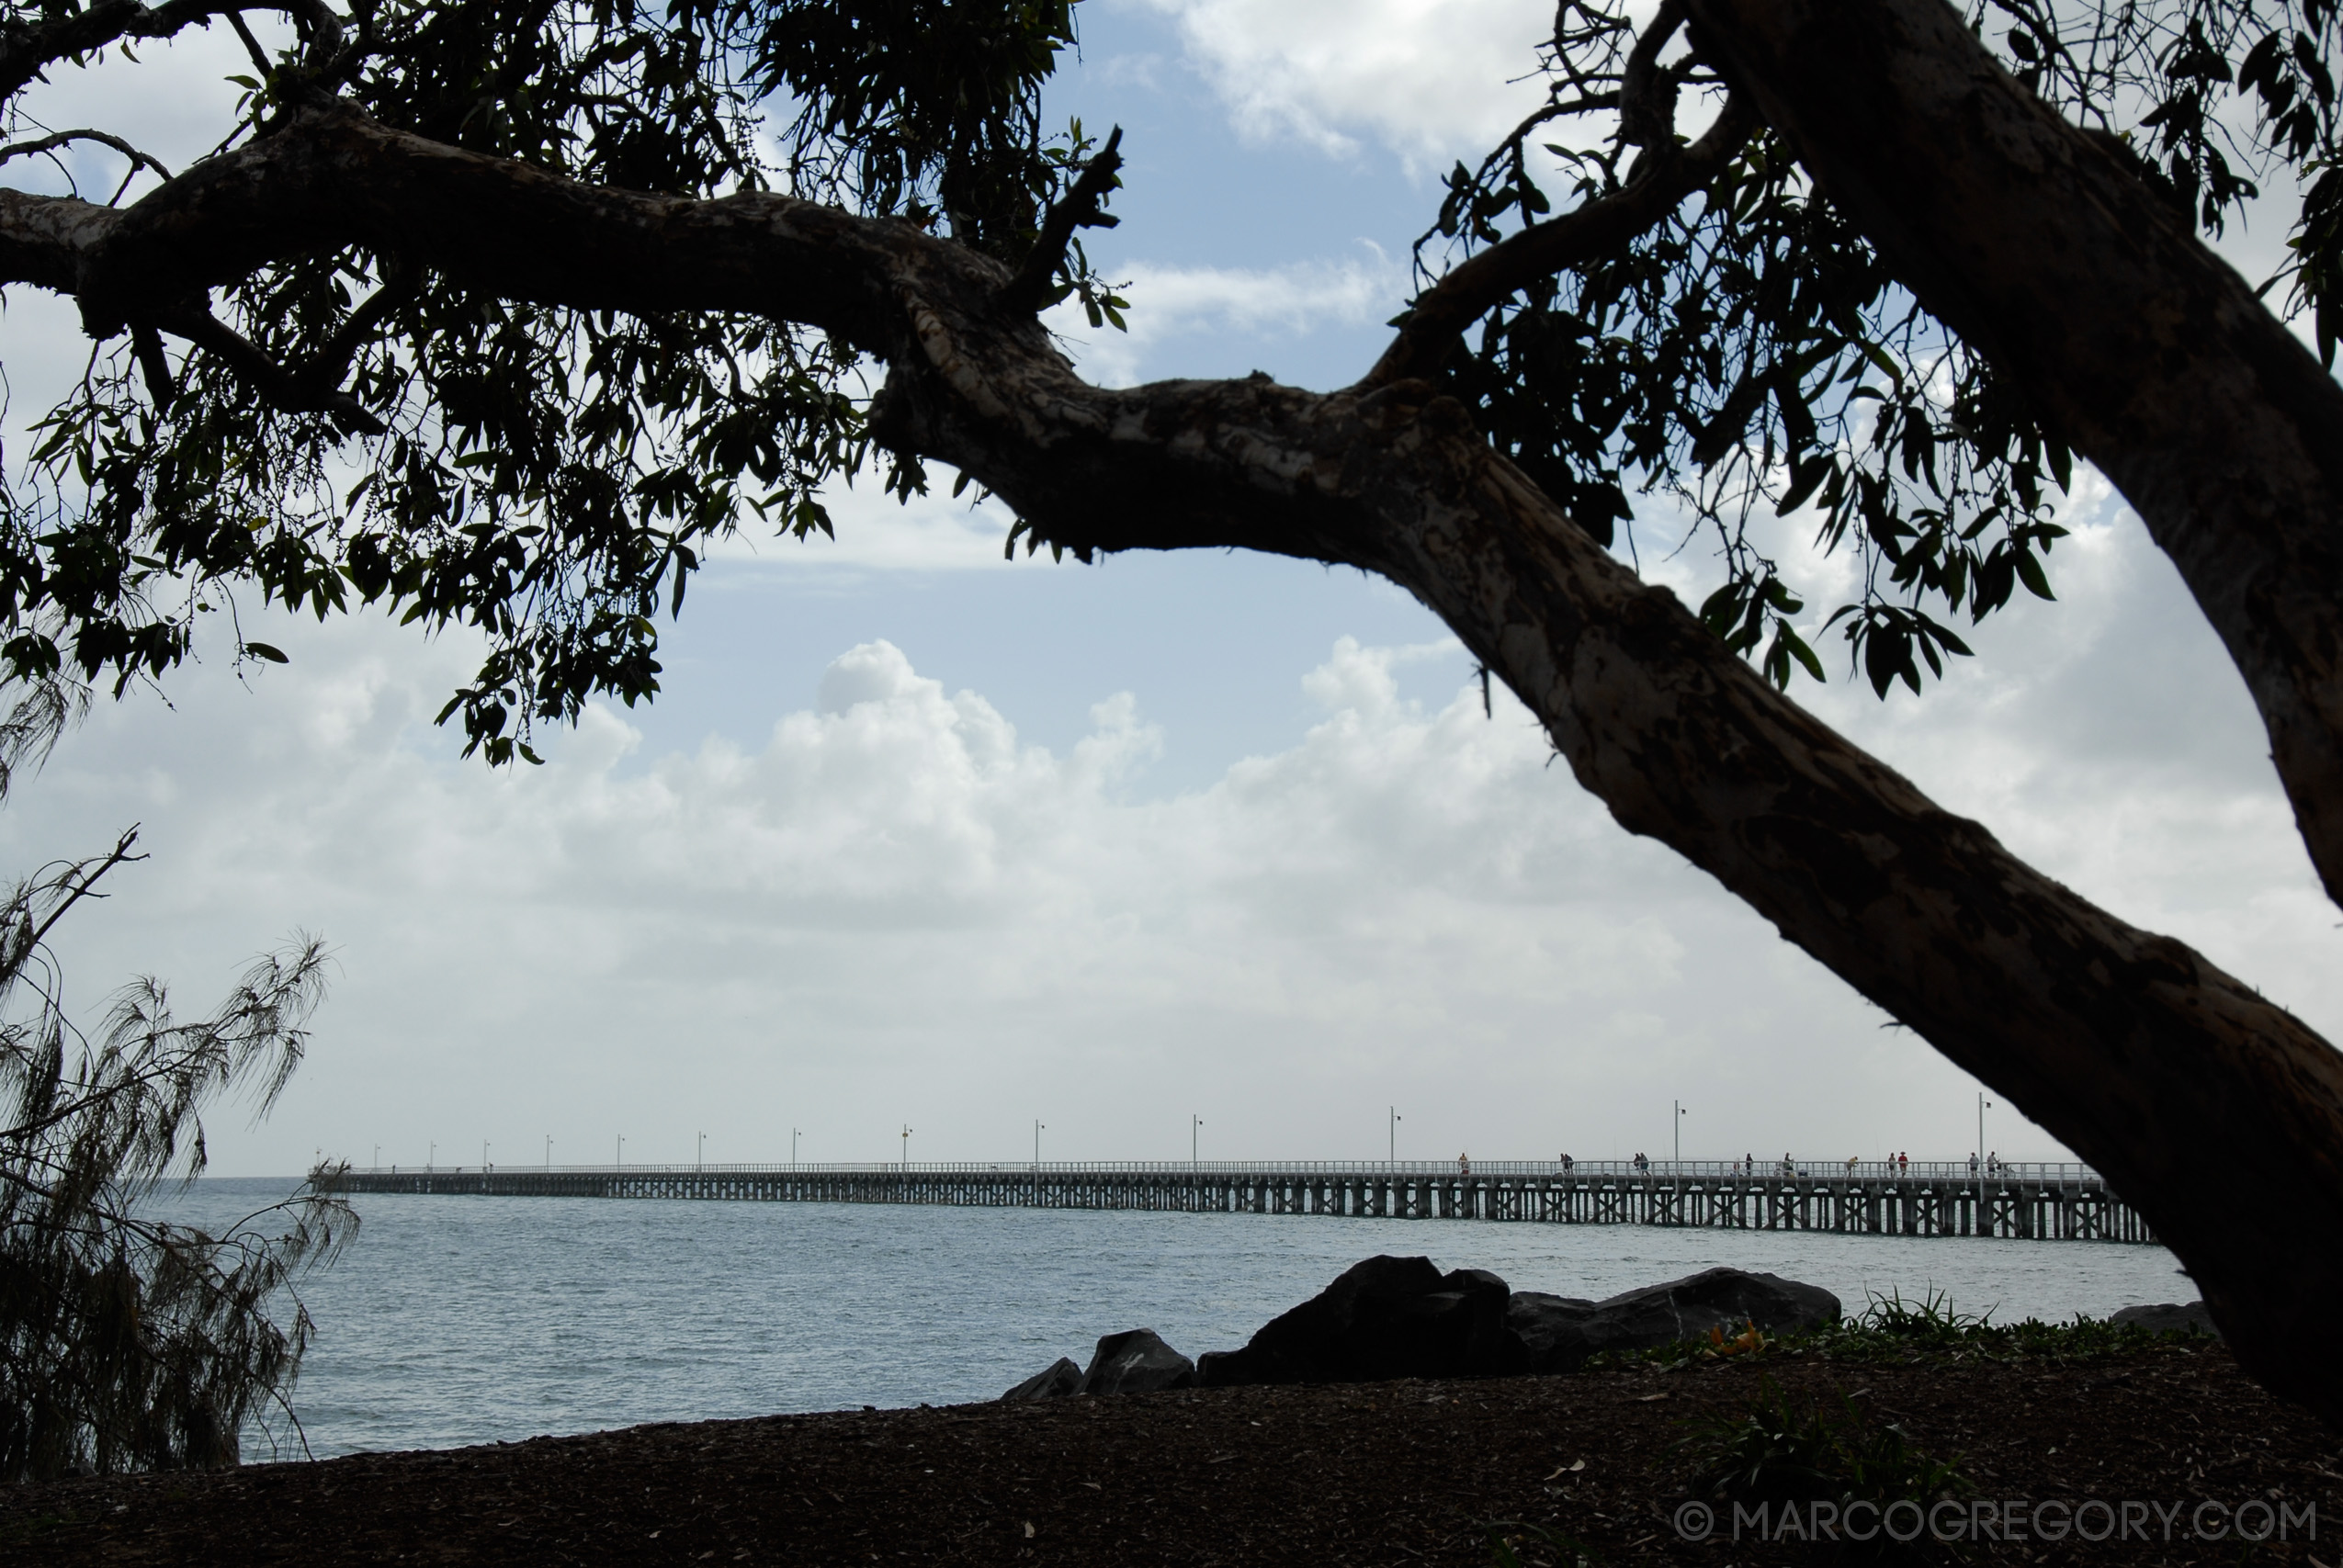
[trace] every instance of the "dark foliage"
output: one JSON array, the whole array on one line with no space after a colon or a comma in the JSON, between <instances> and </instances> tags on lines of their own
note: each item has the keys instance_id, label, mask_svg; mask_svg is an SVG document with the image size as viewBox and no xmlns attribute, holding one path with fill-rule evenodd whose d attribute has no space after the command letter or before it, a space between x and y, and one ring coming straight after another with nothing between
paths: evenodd
<instances>
[{"instance_id":1,"label":"dark foliage","mask_svg":"<svg viewBox=\"0 0 2343 1568\"><path fill-rule=\"evenodd\" d=\"M0 519L0 657L19 679L67 671L116 682L162 674L187 654L198 616L226 608L238 587L320 616L379 604L430 629L463 623L489 634L489 657L444 712L492 762L528 755L532 723L572 718L597 693L636 703L659 689L655 615L677 611L707 545L752 514L787 535L832 529L818 487L866 466L864 367L825 336L758 316L583 312L489 298L394 255L345 250L266 266L214 300L216 315L305 387L345 394L316 412L282 412L203 352L119 338L100 347L82 385L38 426L30 465ZM339 48L309 27L284 54L257 62L232 143L263 134L288 96L332 86L382 123L598 183L704 197L778 185L809 197L922 221L1003 257L1019 257L1087 150L1079 128L1055 142L1041 134L1036 90L1073 36L1069 3L706 3L640 8L628 0L481 0L453 5L402 2L361 6ZM1078 291L1095 315L1122 306L1076 253L1050 296ZM777 169L758 143L776 103L787 122ZM14 5L7 26L48 13L45 5ZM277 649L239 638L241 655L277 660Z\"/></svg>"},{"instance_id":2,"label":"dark foliage","mask_svg":"<svg viewBox=\"0 0 2343 1568\"><path fill-rule=\"evenodd\" d=\"M1766 513L1799 517L1821 553L1855 552L1860 592L1830 614L1853 661L1882 696L1898 680L1914 690L1967 649L1948 619L1983 620L2023 591L2048 599L2054 494L2071 486L2070 453L1980 356L1920 310L1774 136L1760 132L1705 186L1636 239L1519 291L1482 319L1449 375L1493 440L1602 538L1637 515L1631 494L1655 498L1663 537L1678 530L1716 552L1728 579L1702 607L1703 620L1779 683L1824 669L1794 626L1810 597L1751 528ZM2262 189L2306 186L2289 280L2295 307L2311 311L2330 365L2343 314L2343 181L2337 176L2335 0L2184 0L2154 6L1978 0L1970 17L2021 80L2066 115L2109 137L2140 175L2216 234ZM1454 258L1557 217L1551 168L1568 189L1560 221L1618 195L1717 113L1726 93L1669 6L1641 28L1616 0L1563 0L1544 61L1550 99L1476 168L1455 167L1437 220L1417 247L1428 284Z\"/></svg>"},{"instance_id":3,"label":"dark foliage","mask_svg":"<svg viewBox=\"0 0 2343 1568\"><path fill-rule=\"evenodd\" d=\"M924 483L916 458L875 453L866 428L870 367L827 335L762 315L580 311L491 297L398 254L347 248L266 265L209 300L209 347L150 323L98 344L85 379L44 419L0 506L0 670L25 680L66 671L115 684L162 675L188 653L197 622L248 592L323 616L377 604L426 628L479 627L490 652L443 713L492 763L529 757L533 725L572 719L597 694L635 704L660 689L657 616L675 614L710 542L748 523L799 537L831 529L821 490L879 459L901 491ZM1858 592L1826 617L1875 689L1919 685L1967 649L1958 630L2026 593L2045 597L2069 453L1980 357L1919 310L1777 141L1761 131L1624 237L1484 307L1443 371L1492 439L1600 536L1637 519L1715 548L1726 572L1703 618L1779 682L1825 665L1797 627L1815 592L1753 522L1794 513L1822 553L1852 552ZM333 93L390 126L616 186L705 196L770 187L921 224L1013 265L1091 149L1080 128L1047 134L1038 94L1076 38L1073 0L356 0L346 17L316 0L282 0L284 50L253 49L249 90L223 146L266 136L289 101ZM2343 316L2343 183L2336 168L2335 0L1979 0L1974 23L2055 107L2115 139L2145 179L2217 231L2264 186L2305 193L2282 297L2311 314L2330 357ZM1564 222L1666 171L1726 96L1671 3L1639 28L1620 0L1565 0L1542 61L1550 100L1476 168L1458 166L1418 256L1427 276L1531 225ZM0 4L0 85L89 63L135 71L128 41L222 22L174 6L123 15L21 0ZM1074 244L1042 292L1118 323L1123 304ZM129 144L74 131L82 151L112 145L119 203L168 177ZM1 158L61 155L16 90ZM297 396L266 400L252 375L273 363ZM283 657L239 637L241 657Z\"/></svg>"}]
</instances>

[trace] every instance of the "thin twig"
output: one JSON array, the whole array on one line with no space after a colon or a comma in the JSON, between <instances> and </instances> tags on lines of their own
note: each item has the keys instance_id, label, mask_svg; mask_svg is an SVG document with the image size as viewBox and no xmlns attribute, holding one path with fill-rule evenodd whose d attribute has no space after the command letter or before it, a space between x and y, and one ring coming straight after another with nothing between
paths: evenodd
<instances>
[{"instance_id":1,"label":"thin twig","mask_svg":"<svg viewBox=\"0 0 2343 1568\"><path fill-rule=\"evenodd\" d=\"M57 132L28 141L0 145L0 164L17 157L44 152L74 141L94 141L108 146L130 159L134 168L141 166L152 168L162 180L168 181L174 177L168 168L160 162L118 136L93 129L80 129Z\"/></svg>"},{"instance_id":2,"label":"thin twig","mask_svg":"<svg viewBox=\"0 0 2343 1568\"><path fill-rule=\"evenodd\" d=\"M1116 126L1099 154L1091 161L1068 195L1048 209L1034 245L1016 276L999 291L1002 304L1019 314L1037 314L1047 299L1054 276L1064 261L1067 250L1077 227L1114 227L1119 220L1100 211L1101 201L1118 185L1120 126Z\"/></svg>"},{"instance_id":3,"label":"thin twig","mask_svg":"<svg viewBox=\"0 0 2343 1568\"><path fill-rule=\"evenodd\" d=\"M1371 388L1434 370L1467 326L1519 288L1583 260L1608 254L1622 242L1647 229L1718 174L1758 128L1758 118L1740 94L1730 95L1717 120L1699 141L1674 158L1647 158L1624 186L1547 221L1522 230L1452 270L1418 298L1397 338L1360 384Z\"/></svg>"}]
</instances>

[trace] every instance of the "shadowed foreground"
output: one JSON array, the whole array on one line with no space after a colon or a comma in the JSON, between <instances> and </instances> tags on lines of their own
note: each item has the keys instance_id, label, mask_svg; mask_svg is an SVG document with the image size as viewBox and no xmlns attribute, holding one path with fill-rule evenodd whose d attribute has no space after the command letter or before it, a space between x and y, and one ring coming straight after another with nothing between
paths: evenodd
<instances>
[{"instance_id":1,"label":"shadowed foreground","mask_svg":"<svg viewBox=\"0 0 2343 1568\"><path fill-rule=\"evenodd\" d=\"M662 1426L448 1451L382 1454L216 1473L65 1482L0 1492L0 1559L52 1563L654 1563L1480 1564L1490 1561L1481 1521L1523 1518L1576 1535L1604 1561L1702 1563L1838 1561L1795 1542L1682 1542L1668 1522L1687 1494L1688 1462L1673 1450L1688 1415L1740 1409L1757 1390L1760 1369L1731 1362L1674 1372L1646 1369L1480 1382L1237 1389ZM1938 1457L1957 1455L1984 1498L2184 1502L2170 1539L1964 1543L1973 1561L2151 1563L2252 1561L2332 1564L2343 1558L2343 1440L2244 1378L2226 1350L2199 1342L2073 1364L1855 1365L1778 1359L1763 1369L1794 1394L1842 1393ZM2185 1539L2201 1498L2232 1506L2256 1498L2316 1509L2316 1539L2251 1548Z\"/></svg>"}]
</instances>

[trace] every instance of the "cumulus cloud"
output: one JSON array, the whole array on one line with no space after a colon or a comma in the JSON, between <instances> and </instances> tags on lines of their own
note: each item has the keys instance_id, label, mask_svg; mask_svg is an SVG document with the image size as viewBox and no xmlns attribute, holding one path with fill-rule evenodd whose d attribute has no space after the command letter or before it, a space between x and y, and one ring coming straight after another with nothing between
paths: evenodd
<instances>
[{"instance_id":1,"label":"cumulus cloud","mask_svg":"<svg viewBox=\"0 0 2343 1568\"><path fill-rule=\"evenodd\" d=\"M426 723L471 650L364 622L265 628L295 657L246 690L215 668L174 683L175 705L106 705L0 820L7 861L25 866L143 819L153 858L67 936L72 979L85 1000L132 971L161 971L200 1000L252 950L296 921L333 936L344 968L311 1065L270 1124L215 1139L224 1169L291 1169L317 1147L403 1160L463 1147L600 1159L624 1132L629 1158L687 1157L706 1130L713 1158L775 1158L798 1126L807 1158L883 1158L902 1123L932 1157L1013 1157L1038 1116L1064 1157L1174 1156L1196 1111L1220 1154L1371 1157L1396 1102L1415 1152L1622 1154L1663 1145L1671 1096L1695 1107L1687 1148L1963 1149L1967 1081L1666 851L1618 831L1500 689L1493 718L1473 685L1428 705L1400 695L1403 665L1454 650L1338 645L1297 680L1316 716L1282 748L1236 762L1200 790L1150 791L1148 768L1165 740L1140 692L1107 695L1076 744L1038 748L979 692L948 690L882 639L841 650L814 696L757 739L652 755L619 715L596 709L543 768L489 775ZM2077 606L2020 613L1991 652L1923 701L1877 704L1863 691L1810 694L1827 715L2043 866L2127 916L2193 942L2330 1030L2343 1018L2334 933L2256 743L2252 713L2160 561L2120 516L2078 534L2060 581ZM1992 1138L2005 1153L2049 1145L2011 1126Z\"/></svg>"},{"instance_id":2,"label":"cumulus cloud","mask_svg":"<svg viewBox=\"0 0 2343 1568\"><path fill-rule=\"evenodd\" d=\"M144 819L154 859L67 937L70 971L85 999L133 970L165 972L194 999L294 920L334 937L344 970L311 1065L269 1125L215 1138L223 1168L289 1169L317 1147L402 1159L490 1140L513 1158L550 1133L569 1157L600 1157L624 1131L630 1158L683 1157L699 1130L729 1158L772 1157L803 1126L808 1157L877 1157L904 1121L935 1156L1012 1156L1040 1115L1064 1156L1170 1155L1195 1110L1225 1153L1371 1156L1395 1100L1420 1150L1632 1152L1656 1067L1737 1101L1771 1143L1803 1123L1844 1123L1845 1105L1817 1115L1804 1075L1783 1077L1772 1047L1791 1037L1859 1103L1941 1069L1667 852L1622 835L1556 767L1522 709L1483 716L1477 686L1431 708L1400 697L1394 670L1415 652L1339 644L1304 682L1321 716L1285 750L1240 761L1207 789L1154 798L1141 786L1160 737L1130 694L1099 703L1088 736L1060 754L1029 745L981 694L945 690L884 641L843 651L810 708L785 716L762 744L642 758L636 731L597 710L545 768L494 776L447 760L445 734L419 727L465 650L443 644L420 660L386 627L271 628L296 656L250 693L209 671L181 683L175 709L107 707L11 808L0 841L21 864Z\"/></svg>"},{"instance_id":3,"label":"cumulus cloud","mask_svg":"<svg viewBox=\"0 0 2343 1568\"><path fill-rule=\"evenodd\" d=\"M1140 0L1174 19L1189 60L1223 99L1240 132L1258 139L1293 138L1339 156L1354 153L1364 140L1378 143L1421 169L1482 152L1538 103L1542 88L1517 81L1534 69L1536 46L1552 32L1553 9L1540 0Z\"/></svg>"}]
</instances>

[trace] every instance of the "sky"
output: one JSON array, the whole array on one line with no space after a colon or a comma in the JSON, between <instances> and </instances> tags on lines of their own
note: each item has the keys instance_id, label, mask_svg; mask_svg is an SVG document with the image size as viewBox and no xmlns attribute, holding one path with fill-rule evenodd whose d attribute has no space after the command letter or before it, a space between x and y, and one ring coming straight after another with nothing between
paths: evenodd
<instances>
[{"instance_id":1,"label":"sky","mask_svg":"<svg viewBox=\"0 0 2343 1568\"><path fill-rule=\"evenodd\" d=\"M133 822L149 854L57 939L83 1016L133 974L164 976L186 1014L205 1011L255 954L309 931L333 944L335 975L303 1068L265 1122L227 1106L209 1122L215 1174L289 1175L321 1153L366 1164L650 1162L895 1159L975 1159L1046 1158L1384 1157L1601 1157L1771 1156L1961 1158L1976 1144L1979 1088L1666 848L1620 830L1500 688L1488 716L1468 660L1435 617L1379 579L1237 553L1003 561L1003 513L933 497L900 508L867 485L836 494L837 541L746 541L714 561L663 637L667 690L651 709L594 708L575 731L540 739L547 765L492 773L430 721L477 651L368 615L323 625L244 608L244 626L292 661L239 676L219 639L156 692L104 701L0 813L0 868L98 852ZM1087 0L1082 56L1051 90L1052 114L1125 127L1126 186L1091 250L1134 301L1127 337L1057 321L1083 372L1104 382L1250 373L1329 389L1363 372L1408 293L1409 245L1437 208L1440 170L1481 150L1520 113L1544 0ZM2343 1027L2343 932L2311 874L2240 679L2136 518L2086 474L2051 563L2060 604L2022 603L1982 629L1943 685L1880 701L1844 675L1798 698L2034 863L2126 919L2190 942L2334 1037ZM186 157L215 138L235 52L201 34L147 59L135 101L114 82L62 80L40 107L53 123L123 123ZM70 309L18 290L0 314L10 460L41 395L84 355ZM1716 569L1656 514L1638 523L1643 570L1696 603ZM1985 1143L2008 1158L2066 1156L1988 1090ZM1775 548L1824 591L1847 580L1785 524ZM2246 265L2273 240L2238 235Z\"/></svg>"}]
</instances>

